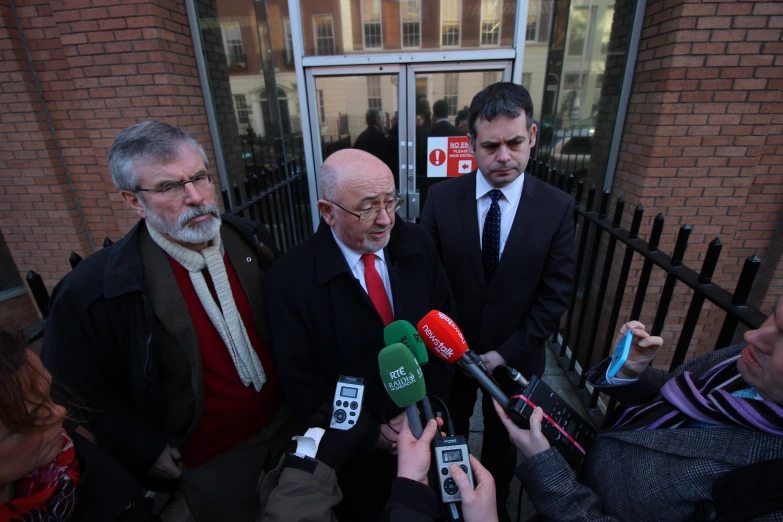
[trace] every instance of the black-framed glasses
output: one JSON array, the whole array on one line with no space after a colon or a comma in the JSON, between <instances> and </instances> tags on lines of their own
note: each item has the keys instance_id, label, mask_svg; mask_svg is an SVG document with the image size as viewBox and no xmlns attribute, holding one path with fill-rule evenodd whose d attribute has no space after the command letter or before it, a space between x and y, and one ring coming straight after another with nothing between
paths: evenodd
<instances>
[{"instance_id":1,"label":"black-framed glasses","mask_svg":"<svg viewBox=\"0 0 783 522\"><path fill-rule=\"evenodd\" d=\"M403 205L404 199L397 193L394 200L382 206L376 206L357 212L345 208L333 201L328 201L346 212L359 218L359 222L372 222L376 220L380 213L381 209L385 209L387 214L391 215Z\"/></svg>"},{"instance_id":2,"label":"black-framed glasses","mask_svg":"<svg viewBox=\"0 0 783 522\"><path fill-rule=\"evenodd\" d=\"M169 199L174 200L182 198L185 193L185 184L192 183L194 187L200 191L204 191L213 188L210 172L203 171L198 173L186 181L173 181L165 182L156 188L146 188L136 187L135 192L150 192L161 195Z\"/></svg>"}]
</instances>

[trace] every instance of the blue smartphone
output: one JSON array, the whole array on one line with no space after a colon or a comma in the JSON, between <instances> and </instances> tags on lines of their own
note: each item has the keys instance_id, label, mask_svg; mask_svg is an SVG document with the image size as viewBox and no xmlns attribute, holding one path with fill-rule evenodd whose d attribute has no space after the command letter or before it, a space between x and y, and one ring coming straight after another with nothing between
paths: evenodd
<instances>
[{"instance_id":1,"label":"blue smartphone","mask_svg":"<svg viewBox=\"0 0 783 522\"><path fill-rule=\"evenodd\" d=\"M616 346L613 356L607 371L607 376L610 378L614 378L626 361L628 357L633 337L633 334L630 328Z\"/></svg>"}]
</instances>

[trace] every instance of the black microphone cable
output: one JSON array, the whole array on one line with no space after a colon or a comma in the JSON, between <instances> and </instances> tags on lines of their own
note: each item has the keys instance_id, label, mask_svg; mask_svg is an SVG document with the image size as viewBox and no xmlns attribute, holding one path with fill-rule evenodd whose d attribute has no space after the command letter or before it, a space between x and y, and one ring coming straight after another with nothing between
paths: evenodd
<instances>
[{"instance_id":1,"label":"black microphone cable","mask_svg":"<svg viewBox=\"0 0 783 522\"><path fill-rule=\"evenodd\" d=\"M438 396L433 394L429 396L436 400L440 404L443 409L446 416L445 423L444 427L446 432L449 437L455 436L455 430L452 418L449 410L444 401Z\"/></svg>"}]
</instances>

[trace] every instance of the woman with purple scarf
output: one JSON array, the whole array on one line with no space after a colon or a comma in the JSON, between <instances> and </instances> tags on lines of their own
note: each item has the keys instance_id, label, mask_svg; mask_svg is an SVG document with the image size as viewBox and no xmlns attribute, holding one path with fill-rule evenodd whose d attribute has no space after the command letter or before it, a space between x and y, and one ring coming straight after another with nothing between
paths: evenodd
<instances>
[{"instance_id":1,"label":"woman with purple scarf","mask_svg":"<svg viewBox=\"0 0 783 522\"><path fill-rule=\"evenodd\" d=\"M630 329L634 338L628 359L614 378L607 376L609 358L588 372L589 383L620 402L591 446L581 470L574 471L541 433L542 411L537 407L530 419L530 430L519 429L495 406L523 460L516 472L542 520L573 521L611 521L618 520L649 521L717 520L731 512L735 520L783 520L783 479L783 301L778 299L772 314L759 329L746 332L745 343L725 348L686 362L671 373L649 366L664 341L646 332L643 324L634 320L622 326L617 341Z\"/></svg>"}]
</instances>

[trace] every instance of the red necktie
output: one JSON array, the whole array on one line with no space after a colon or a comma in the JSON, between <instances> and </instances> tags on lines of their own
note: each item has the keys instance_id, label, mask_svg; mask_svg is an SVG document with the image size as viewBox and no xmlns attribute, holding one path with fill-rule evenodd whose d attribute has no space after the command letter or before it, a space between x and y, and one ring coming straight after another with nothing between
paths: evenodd
<instances>
[{"instance_id":1,"label":"red necktie","mask_svg":"<svg viewBox=\"0 0 783 522\"><path fill-rule=\"evenodd\" d=\"M382 280L375 267L375 254L362 254L362 261L364 265L365 279L368 294L371 300L386 326L394 321L394 317L388 296Z\"/></svg>"}]
</instances>

